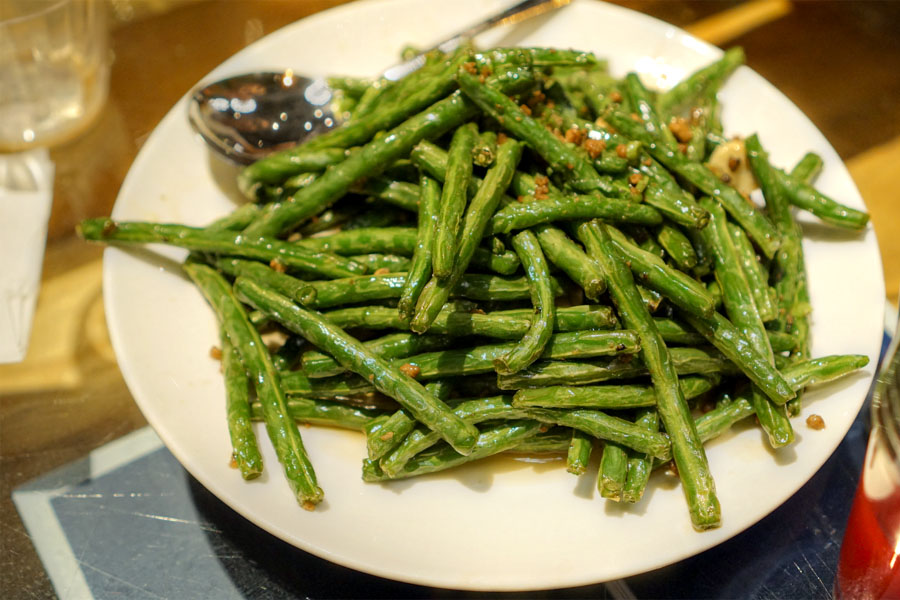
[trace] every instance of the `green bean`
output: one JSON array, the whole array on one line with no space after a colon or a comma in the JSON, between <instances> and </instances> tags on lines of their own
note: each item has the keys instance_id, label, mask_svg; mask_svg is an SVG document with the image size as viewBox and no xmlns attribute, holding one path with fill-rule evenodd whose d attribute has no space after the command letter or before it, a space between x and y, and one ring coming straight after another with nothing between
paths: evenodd
<instances>
[{"instance_id":1,"label":"green bean","mask_svg":"<svg viewBox=\"0 0 900 600\"><path fill-rule=\"evenodd\" d=\"M657 101L657 108L663 114L674 113L681 109L696 104L703 95L713 93L732 72L745 61L744 51L739 47L728 49L721 59L694 72L671 88L658 96Z\"/></svg>"},{"instance_id":2,"label":"green bean","mask_svg":"<svg viewBox=\"0 0 900 600\"><path fill-rule=\"evenodd\" d=\"M423 386L384 360L368 351L361 343L333 325L317 313L299 307L283 296L262 288L250 280L238 278L234 287L245 301L268 314L283 325L333 356L347 369L371 381L374 387L384 394L396 400L419 420L440 434L449 443L463 452L470 452L477 438L477 430L458 419L445 404L428 393Z\"/></svg>"},{"instance_id":3,"label":"green bean","mask_svg":"<svg viewBox=\"0 0 900 600\"><path fill-rule=\"evenodd\" d=\"M688 126L691 138L683 143L683 153L688 160L695 162L703 162L707 155L707 128L706 121L703 117L706 113L703 110L697 111L698 119L692 119Z\"/></svg>"},{"instance_id":4,"label":"green bean","mask_svg":"<svg viewBox=\"0 0 900 600\"><path fill-rule=\"evenodd\" d=\"M481 131L473 151L473 161L475 165L486 168L492 165L496 156L497 146L497 132L492 130Z\"/></svg>"},{"instance_id":5,"label":"green bean","mask_svg":"<svg viewBox=\"0 0 900 600\"><path fill-rule=\"evenodd\" d=\"M360 118L368 114L379 104L390 98L395 97L394 90L398 82L382 78L378 78L368 87L360 97L351 115L351 118Z\"/></svg>"},{"instance_id":6,"label":"green bean","mask_svg":"<svg viewBox=\"0 0 900 600\"><path fill-rule=\"evenodd\" d=\"M413 259L398 303L398 310L404 318L411 319L414 314L415 305L422 290L427 283L431 276L432 254L435 228L436 228L441 191L440 185L433 179L423 174L420 179L420 186L421 194L416 245L413 255Z\"/></svg>"},{"instance_id":7,"label":"green bean","mask_svg":"<svg viewBox=\"0 0 900 600\"><path fill-rule=\"evenodd\" d=\"M567 468L567 472L577 476L583 475L587 470L593 448L593 438L587 434L574 428L571 433L571 437L567 452L566 462Z\"/></svg>"},{"instance_id":8,"label":"green bean","mask_svg":"<svg viewBox=\"0 0 900 600\"><path fill-rule=\"evenodd\" d=\"M209 231L199 228L170 224L134 222L118 222L108 218L82 220L77 231L85 240L112 243L163 243L196 251L246 257L267 262L277 262L287 267L326 277L345 277L365 272L364 266L330 253L303 248L287 242L260 237L256 238L230 231Z\"/></svg>"},{"instance_id":9,"label":"green bean","mask_svg":"<svg viewBox=\"0 0 900 600\"><path fill-rule=\"evenodd\" d=\"M654 465L651 457L630 451L627 464L626 478L622 493L622 500L631 503L639 502L642 497ZM659 423L658 412L652 407L639 412L635 422L637 426L644 427L651 431L658 431ZM698 435L703 436L698 429Z\"/></svg>"},{"instance_id":10,"label":"green bean","mask_svg":"<svg viewBox=\"0 0 900 600\"><path fill-rule=\"evenodd\" d=\"M711 213L710 223L701 233L708 246L713 249L715 260L715 275L723 294L723 303L729 318L757 352L768 358L771 351L761 317L756 307L750 285L743 267L744 262L735 249L733 233L728 225L724 211L717 203L708 198L701 201L701 205Z\"/></svg>"},{"instance_id":11,"label":"green bean","mask_svg":"<svg viewBox=\"0 0 900 600\"><path fill-rule=\"evenodd\" d=\"M667 255L666 251L653 235L646 229L642 227L631 227L627 237L628 241L645 251L660 259L665 259Z\"/></svg>"},{"instance_id":12,"label":"green bean","mask_svg":"<svg viewBox=\"0 0 900 600\"><path fill-rule=\"evenodd\" d=\"M285 201L278 204L273 211L267 213L245 230L248 234L273 236L291 229L309 217L319 213L347 192L353 184L361 179L375 175L397 159L406 157L417 143L424 139L433 139L477 115L477 107L458 90L442 100L438 101L350 154L347 159L329 169L320 178ZM501 71L488 78L490 84L507 93L514 93L533 83L533 78L529 79L527 70L516 68L512 73Z\"/></svg>"},{"instance_id":13,"label":"green bean","mask_svg":"<svg viewBox=\"0 0 900 600\"><path fill-rule=\"evenodd\" d=\"M718 282L714 278L707 283L707 289L710 295L714 300L717 310L722 306L723 298L723 294L722 289Z\"/></svg>"},{"instance_id":14,"label":"green bean","mask_svg":"<svg viewBox=\"0 0 900 600\"><path fill-rule=\"evenodd\" d=\"M664 456L670 452L670 442L667 436L638 427L626 420L599 411L585 410L564 410L533 408L526 410L529 416L545 423L565 426L578 429L596 438L617 443L622 445L653 456Z\"/></svg>"},{"instance_id":15,"label":"green bean","mask_svg":"<svg viewBox=\"0 0 900 600\"><path fill-rule=\"evenodd\" d=\"M423 335L408 333L394 333L362 343L370 352L385 359L399 358L430 351L446 349L451 343L452 339L448 336L435 335L431 334ZM315 378L328 377L345 372L347 370L330 356L317 351L307 351L300 357L303 371L308 377Z\"/></svg>"},{"instance_id":16,"label":"green bean","mask_svg":"<svg viewBox=\"0 0 900 600\"><path fill-rule=\"evenodd\" d=\"M705 149L705 157L709 156L714 148L721 144L724 129L721 119L721 106L718 95L718 86L712 86L703 91L695 106L691 108L690 117L700 122L703 139L703 145Z\"/></svg>"},{"instance_id":17,"label":"green bean","mask_svg":"<svg viewBox=\"0 0 900 600\"><path fill-rule=\"evenodd\" d=\"M775 168L774 173L778 184L784 191L790 203L797 207L810 212L823 221L836 226L856 230L864 229L870 219L867 213L841 204L817 190L812 186Z\"/></svg>"},{"instance_id":18,"label":"green bean","mask_svg":"<svg viewBox=\"0 0 900 600\"><path fill-rule=\"evenodd\" d=\"M604 385L569 387L571 386L554 386L517 390L512 402L518 407L571 408L615 409L615 410L655 406L658 399L653 386L636 384L614 385ZM716 381L708 377L683 377L678 381L685 400L692 399L714 388Z\"/></svg>"},{"instance_id":19,"label":"green bean","mask_svg":"<svg viewBox=\"0 0 900 600\"><path fill-rule=\"evenodd\" d=\"M711 411L698 417L695 422L699 434L704 442L714 439L724 433L734 424L755 413L752 403L745 398L738 397L731 402L717 407Z\"/></svg>"},{"instance_id":20,"label":"green bean","mask_svg":"<svg viewBox=\"0 0 900 600\"><path fill-rule=\"evenodd\" d=\"M354 262L358 263L367 267L370 272L389 272L393 273L402 272L408 272L411 265L411 260L404 256L389 254L370 253L370 254L351 255L347 257Z\"/></svg>"},{"instance_id":21,"label":"green bean","mask_svg":"<svg viewBox=\"0 0 900 600\"><path fill-rule=\"evenodd\" d=\"M384 414L378 410L355 407L341 402L292 397L287 400L286 404L289 416L295 421L306 424L327 426L360 431L374 419ZM260 419L262 415L262 408L260 402L253 402L250 407L254 419Z\"/></svg>"},{"instance_id":22,"label":"green bean","mask_svg":"<svg viewBox=\"0 0 900 600\"><path fill-rule=\"evenodd\" d=\"M747 279L754 302L760 318L764 323L775 319L777 315L777 309L775 305L774 292L768 285L768 274L755 252L749 239L741 228L728 222L727 227L732 240L736 256L740 263L742 271Z\"/></svg>"},{"instance_id":23,"label":"green bean","mask_svg":"<svg viewBox=\"0 0 900 600\"><path fill-rule=\"evenodd\" d=\"M280 374L281 384L286 394L290 397L300 397L312 399L333 400L363 398L370 397L377 391L370 383L360 378L350 378L343 376L333 378L311 379L300 371L282 371Z\"/></svg>"},{"instance_id":24,"label":"green bean","mask_svg":"<svg viewBox=\"0 0 900 600\"><path fill-rule=\"evenodd\" d=\"M617 502L621 501L626 481L628 464L628 451L624 447L617 444L607 442L603 448L597 482L597 487L601 497Z\"/></svg>"},{"instance_id":25,"label":"green bean","mask_svg":"<svg viewBox=\"0 0 900 600\"><path fill-rule=\"evenodd\" d=\"M466 274L460 280L452 294L480 301L501 301L520 300L529 298L529 289L527 279L520 277L515 278L474 274ZM554 292L558 296L562 294L562 289L556 280L552 278L551 282Z\"/></svg>"},{"instance_id":26,"label":"green bean","mask_svg":"<svg viewBox=\"0 0 900 600\"><path fill-rule=\"evenodd\" d=\"M676 320L662 317L655 317L654 322L663 338L668 344L699 345L705 343L706 339L692 328L685 325ZM794 350L796 342L792 335L767 329L766 333L773 351L777 353ZM716 287L718 291L718 283Z\"/></svg>"},{"instance_id":27,"label":"green bean","mask_svg":"<svg viewBox=\"0 0 900 600\"><path fill-rule=\"evenodd\" d=\"M482 431L470 455L462 455L449 446L442 446L418 456L406 463L401 472L393 477L387 477L376 462L367 459L363 464L363 481L373 482L412 477L444 470L515 448L522 442L536 435L544 426L536 421L522 420L507 422Z\"/></svg>"},{"instance_id":28,"label":"green bean","mask_svg":"<svg viewBox=\"0 0 900 600\"><path fill-rule=\"evenodd\" d=\"M406 282L406 273L389 273L387 274L356 277L317 282L308 282L302 292L301 297L291 296L306 307L320 309L349 304L396 298L400 297Z\"/></svg>"},{"instance_id":29,"label":"green bean","mask_svg":"<svg viewBox=\"0 0 900 600\"><path fill-rule=\"evenodd\" d=\"M260 187L265 184L279 184L289 177L300 173L324 171L328 167L338 163L345 159L346 153L345 148L324 148L316 150L296 147L286 151L276 153L243 168L237 178L238 189L250 200L257 200Z\"/></svg>"},{"instance_id":30,"label":"green bean","mask_svg":"<svg viewBox=\"0 0 900 600\"><path fill-rule=\"evenodd\" d=\"M728 212L744 229L762 251L766 257L771 259L782 241L769 220L749 203L733 188L721 182L706 166L699 163L682 162L677 164L673 167L676 172L696 186L703 192L715 197Z\"/></svg>"},{"instance_id":31,"label":"green bean","mask_svg":"<svg viewBox=\"0 0 900 600\"><path fill-rule=\"evenodd\" d=\"M529 329L532 312L530 308L482 313L459 309L451 304L444 307L429 329L430 333L458 336L476 335L498 339L513 340L520 339ZM408 323L392 308L374 306L339 309L323 314L337 326L344 328L356 327L360 328L408 330ZM618 323L610 308L605 306L581 305L580 306L557 308L555 331L560 332L616 328Z\"/></svg>"},{"instance_id":32,"label":"green bean","mask_svg":"<svg viewBox=\"0 0 900 600\"><path fill-rule=\"evenodd\" d=\"M587 252L599 262L607 275L611 296L625 325L637 329L641 340L641 357L648 369L657 395L657 407L672 444L672 448L694 527L698 529L717 527L720 523L720 508L705 453L679 385L677 373L667 349L639 295L627 266L619 259L617 247L606 228L595 221L580 225L578 230L583 239L592 239Z\"/></svg>"},{"instance_id":33,"label":"green bean","mask_svg":"<svg viewBox=\"0 0 900 600\"><path fill-rule=\"evenodd\" d=\"M654 317L654 322L660 334L667 344L695 345L700 345L705 342L705 338L694 330L677 320L663 317Z\"/></svg>"},{"instance_id":34,"label":"green bean","mask_svg":"<svg viewBox=\"0 0 900 600\"><path fill-rule=\"evenodd\" d=\"M498 47L475 54L476 64L486 60L488 65L507 64L533 65L539 67L554 67L558 68L576 66L588 68L602 64L592 53L573 50L539 47L530 48L510 47Z\"/></svg>"},{"instance_id":35,"label":"green bean","mask_svg":"<svg viewBox=\"0 0 900 600\"><path fill-rule=\"evenodd\" d=\"M370 196L408 212L417 212L419 207L419 200L420 192L419 187L415 184L404 181L399 181L382 176L367 179L361 184L354 184L351 191L364 195Z\"/></svg>"},{"instance_id":36,"label":"green bean","mask_svg":"<svg viewBox=\"0 0 900 600\"><path fill-rule=\"evenodd\" d=\"M308 186L320 176L321 172L307 172L294 175L286 179L279 186L269 185L264 186L257 191L258 200L262 202L277 202L295 193L300 189Z\"/></svg>"},{"instance_id":37,"label":"green bean","mask_svg":"<svg viewBox=\"0 0 900 600\"><path fill-rule=\"evenodd\" d=\"M257 477L263 472L263 462L258 447L256 437L251 425L251 409L249 399L249 378L236 349L230 341L224 328L220 326L221 362L225 386L226 412L229 435L232 446L232 457L243 478L247 480Z\"/></svg>"},{"instance_id":38,"label":"green bean","mask_svg":"<svg viewBox=\"0 0 900 600\"><path fill-rule=\"evenodd\" d=\"M531 231L525 230L512 237L511 242L524 267L529 281L534 312L528 331L510 351L494 360L494 366L497 373L506 374L516 372L528 366L542 354L554 330L555 324L555 304L548 266L537 238Z\"/></svg>"},{"instance_id":39,"label":"green bean","mask_svg":"<svg viewBox=\"0 0 900 600\"><path fill-rule=\"evenodd\" d=\"M561 270L583 289L586 296L593 301L597 301L606 289L605 279L596 264L562 230L550 225L536 225L533 229L548 260Z\"/></svg>"},{"instance_id":40,"label":"green bean","mask_svg":"<svg viewBox=\"0 0 900 600\"><path fill-rule=\"evenodd\" d=\"M663 296L658 291L644 287L644 286L639 285L637 286L639 294L644 302L649 312L654 313L658 310L663 300Z\"/></svg>"},{"instance_id":41,"label":"green bean","mask_svg":"<svg viewBox=\"0 0 900 600\"><path fill-rule=\"evenodd\" d=\"M560 221L575 221L596 218L609 222L638 224L643 225L659 225L662 220L660 213L653 208L639 203L596 195L566 195L550 193L546 198L520 203L513 203L503 208L494 215L490 224L489 233L494 234L507 233L545 223Z\"/></svg>"},{"instance_id":42,"label":"green bean","mask_svg":"<svg viewBox=\"0 0 900 600\"><path fill-rule=\"evenodd\" d=\"M811 385L824 383L836 380L866 366L870 360L864 355L833 355L810 359L800 360L784 368L783 374L793 390L797 391Z\"/></svg>"},{"instance_id":43,"label":"green bean","mask_svg":"<svg viewBox=\"0 0 900 600\"><path fill-rule=\"evenodd\" d=\"M230 213L218 219L205 227L205 231L230 231L241 230L256 218L260 210L259 205L248 203L242 205Z\"/></svg>"},{"instance_id":44,"label":"green bean","mask_svg":"<svg viewBox=\"0 0 900 600\"><path fill-rule=\"evenodd\" d=\"M369 460L378 460L399 446L410 432L417 426L417 422L411 413L404 408L400 408L387 417L371 423L365 427L367 452ZM447 382L438 380L426 384L426 389L438 399L446 402L450 395L452 388ZM440 437L436 433L435 443Z\"/></svg>"},{"instance_id":45,"label":"green bean","mask_svg":"<svg viewBox=\"0 0 900 600\"><path fill-rule=\"evenodd\" d=\"M747 341L730 321L716 312L711 319L706 320L684 313L680 316L702 335L738 368L771 399L777 404L783 404L794 397L794 393L777 369Z\"/></svg>"},{"instance_id":46,"label":"green bean","mask_svg":"<svg viewBox=\"0 0 900 600\"><path fill-rule=\"evenodd\" d=\"M454 413L466 422L474 424L490 421L510 420L527 418L523 410L513 407L510 396L497 396L463 401L455 406ZM408 432L402 440L380 459L379 464L384 473L389 476L394 476L400 473L404 466L419 453L426 450L438 442L439 438L432 432L420 426ZM374 460L370 453L370 459Z\"/></svg>"},{"instance_id":47,"label":"green bean","mask_svg":"<svg viewBox=\"0 0 900 600\"><path fill-rule=\"evenodd\" d=\"M673 222L688 228L700 229L705 226L709 215L699 206L694 198L689 192L685 191L665 168L656 161L645 155L641 161L640 171L649 177L650 181L644 193L644 202L653 207Z\"/></svg>"},{"instance_id":48,"label":"green bean","mask_svg":"<svg viewBox=\"0 0 900 600\"><path fill-rule=\"evenodd\" d=\"M493 272L499 275L514 275L519 271L520 263L516 254L510 250L505 250L499 253L495 252L490 248L483 245L476 248L472 256L471 262L471 266L476 269Z\"/></svg>"},{"instance_id":49,"label":"green bean","mask_svg":"<svg viewBox=\"0 0 900 600\"><path fill-rule=\"evenodd\" d=\"M248 321L246 313L223 277L210 267L195 262L183 266L184 270L198 286L215 312L229 339L237 350L254 383L257 395L262 407L267 431L292 491L303 508L310 510L323 499L323 493L317 482L315 473L307 455L297 425L289 416L284 395L279 382L278 374L273 367L267 351L257 331Z\"/></svg>"},{"instance_id":50,"label":"green bean","mask_svg":"<svg viewBox=\"0 0 900 600\"><path fill-rule=\"evenodd\" d=\"M588 362L564 361L538 361L527 369L515 374L497 376L498 387L503 390L516 390L539 387L580 385L647 376L649 371L639 358L628 356ZM676 347L670 349L670 356L675 369L679 376L694 374L705 375L735 374L739 372L733 364L720 353L702 348Z\"/></svg>"},{"instance_id":51,"label":"green bean","mask_svg":"<svg viewBox=\"0 0 900 600\"><path fill-rule=\"evenodd\" d=\"M296 241L294 245L313 250L326 251L341 255L349 255L371 253L382 253L409 256L413 253L416 243L416 227L370 227L337 232L326 236L308 238Z\"/></svg>"},{"instance_id":52,"label":"green bean","mask_svg":"<svg viewBox=\"0 0 900 600\"><path fill-rule=\"evenodd\" d=\"M291 296L305 306L320 309L384 299L400 298L406 282L407 274L401 272L321 281L305 282L297 293ZM484 301L506 301L527 299L531 296L528 282L524 277L514 278L470 273L463 276L449 295ZM559 294L560 288L554 279L554 293Z\"/></svg>"},{"instance_id":53,"label":"green bean","mask_svg":"<svg viewBox=\"0 0 900 600\"><path fill-rule=\"evenodd\" d=\"M700 230L696 229L685 229L684 231L691 242L697 255L698 263L692 270L693 275L698 278L703 278L711 273L714 261L711 250L706 245L703 241ZM713 292L707 284L708 291ZM708 212L707 214L707 225L708 223ZM720 301L717 299L717 306Z\"/></svg>"},{"instance_id":54,"label":"green bean","mask_svg":"<svg viewBox=\"0 0 900 600\"><path fill-rule=\"evenodd\" d=\"M442 279L450 277L456 260L460 241L460 225L466 206L466 187L471 178L473 167L472 155L478 136L477 126L472 122L458 128L454 133L449 150L447 172L439 205L438 220L436 225L432 258L432 270L435 277Z\"/></svg>"},{"instance_id":55,"label":"green bean","mask_svg":"<svg viewBox=\"0 0 900 600\"><path fill-rule=\"evenodd\" d=\"M455 259L453 271L447 279L432 278L422 291L410 326L413 331L421 333L427 330L436 317L454 289L463 281L463 276L475 251L475 246L483 236L489 219L494 212L511 180L522 153L522 144L508 138L503 144L499 144L497 155L494 165L487 173L484 181L469 204L464 215L458 255Z\"/></svg>"},{"instance_id":56,"label":"green bean","mask_svg":"<svg viewBox=\"0 0 900 600\"><path fill-rule=\"evenodd\" d=\"M219 270L233 278L244 276L250 278L264 286L272 288L284 295L303 303L314 301L314 291L307 282L276 270L269 266L259 262L241 259L223 257L215 259L213 263Z\"/></svg>"},{"instance_id":57,"label":"green bean","mask_svg":"<svg viewBox=\"0 0 900 600\"><path fill-rule=\"evenodd\" d=\"M595 71L590 72L568 69L554 72L557 81L564 91L566 103L572 106L572 112L582 115L600 115L606 106L613 102L612 93L618 90L619 82L614 78L604 71L599 72Z\"/></svg>"},{"instance_id":58,"label":"green bean","mask_svg":"<svg viewBox=\"0 0 900 600\"><path fill-rule=\"evenodd\" d=\"M682 271L688 272L696 266L698 261L696 252L687 236L676 227L667 223L663 223L658 229L656 233L656 239L660 245L664 248L666 253L678 267Z\"/></svg>"},{"instance_id":59,"label":"green bean","mask_svg":"<svg viewBox=\"0 0 900 600\"><path fill-rule=\"evenodd\" d=\"M632 110L643 120L646 130L663 144L673 150L677 149L677 143L671 131L663 125L663 120L659 115L651 100L649 92L644 86L635 72L629 72L624 79L624 85Z\"/></svg>"},{"instance_id":60,"label":"green bean","mask_svg":"<svg viewBox=\"0 0 900 600\"><path fill-rule=\"evenodd\" d=\"M424 140L415 145L410 154L410 159L414 165L424 173L443 184L446 181L448 156L446 150L427 140ZM477 177L473 176L469 181L467 185L467 194L470 198L474 196L481 184L481 179Z\"/></svg>"},{"instance_id":61,"label":"green bean","mask_svg":"<svg viewBox=\"0 0 900 600\"><path fill-rule=\"evenodd\" d=\"M545 432L539 433L523 440L506 452L509 453L530 455L537 454L566 453L571 443L571 430L568 428L556 427Z\"/></svg>"},{"instance_id":62,"label":"green bean","mask_svg":"<svg viewBox=\"0 0 900 600\"><path fill-rule=\"evenodd\" d=\"M823 159L817 154L813 152L807 152L794 167L790 173L791 177L808 184L811 184L819 174L823 166Z\"/></svg>"},{"instance_id":63,"label":"green bean","mask_svg":"<svg viewBox=\"0 0 900 600\"><path fill-rule=\"evenodd\" d=\"M494 361L514 349L518 343L505 343L480 346L469 348L429 352L394 360L395 365L407 364L418 369L417 379L424 380L487 373L495 369ZM584 331L555 334L551 335L541 355L544 359L585 358L618 354L632 354L637 352L640 347L633 330L613 330L611 331Z\"/></svg>"}]
</instances>

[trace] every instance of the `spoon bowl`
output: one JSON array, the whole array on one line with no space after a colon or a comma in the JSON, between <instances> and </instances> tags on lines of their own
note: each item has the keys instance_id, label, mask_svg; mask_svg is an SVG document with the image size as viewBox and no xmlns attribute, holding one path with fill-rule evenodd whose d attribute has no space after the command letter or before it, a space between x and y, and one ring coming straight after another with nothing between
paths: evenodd
<instances>
[{"instance_id":1,"label":"spoon bowl","mask_svg":"<svg viewBox=\"0 0 900 600\"><path fill-rule=\"evenodd\" d=\"M333 94L324 80L307 78L286 70L282 72L248 73L227 78L197 89L193 93L188 112L189 121L196 132L217 151L232 161L241 164L249 164L273 152L293 146L300 140L322 133L340 124L340 119L329 109Z\"/></svg>"}]
</instances>

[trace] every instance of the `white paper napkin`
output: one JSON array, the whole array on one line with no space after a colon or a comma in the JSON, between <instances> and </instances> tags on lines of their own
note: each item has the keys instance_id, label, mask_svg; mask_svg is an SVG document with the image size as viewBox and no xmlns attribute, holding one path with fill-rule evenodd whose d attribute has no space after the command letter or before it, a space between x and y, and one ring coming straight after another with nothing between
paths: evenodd
<instances>
[{"instance_id":1,"label":"white paper napkin","mask_svg":"<svg viewBox=\"0 0 900 600\"><path fill-rule=\"evenodd\" d=\"M33 316L40 283L42 263L47 234L47 227L52 201L54 166L46 149L38 149L27 152L0 155L0 363L18 362L24 359L27 350Z\"/></svg>"}]
</instances>

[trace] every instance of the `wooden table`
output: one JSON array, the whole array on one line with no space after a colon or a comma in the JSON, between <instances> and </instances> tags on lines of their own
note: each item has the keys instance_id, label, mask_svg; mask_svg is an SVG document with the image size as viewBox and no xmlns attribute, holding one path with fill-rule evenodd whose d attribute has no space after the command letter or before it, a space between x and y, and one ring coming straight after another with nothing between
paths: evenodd
<instances>
[{"instance_id":1,"label":"wooden table","mask_svg":"<svg viewBox=\"0 0 900 600\"><path fill-rule=\"evenodd\" d=\"M114 13L111 48L114 54L109 101L100 119L80 139L51 151L57 169L53 208L38 305L27 359L20 364L0 366L0 471L3 493L0 502L0 598L50 597L54 593L10 500L12 488L145 424L119 373L106 331L101 294L101 248L74 239L73 227L81 218L108 214L127 170L144 141L169 108L208 71L246 45L288 23L343 2L334 0L170 1L110 0ZM900 102L900 2L791 2L787 0L628 2L622 4L683 27L720 46L743 45L750 65L789 96L818 126L846 162L869 208L881 248L889 299L896 305L900 280Z\"/></svg>"}]
</instances>

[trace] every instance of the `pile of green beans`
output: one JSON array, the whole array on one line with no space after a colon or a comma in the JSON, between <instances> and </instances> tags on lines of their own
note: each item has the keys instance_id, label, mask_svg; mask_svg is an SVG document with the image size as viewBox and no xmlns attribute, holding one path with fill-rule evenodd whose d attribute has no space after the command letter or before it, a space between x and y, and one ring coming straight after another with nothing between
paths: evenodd
<instances>
[{"instance_id":1,"label":"pile of green beans","mask_svg":"<svg viewBox=\"0 0 900 600\"><path fill-rule=\"evenodd\" d=\"M744 157L761 189L760 202L751 202L710 165L710 156L724 139L716 94L745 57L737 48L663 93L646 89L634 72L618 80L591 53L543 48L496 48L482 52L466 46L449 54L432 53L421 70L398 82L331 78L345 124L323 136L260 160L241 171L237 182L249 203L207 227L87 218L78 228L85 240L114 244L168 243L192 251L183 268L210 303L220 323L226 409L234 462L243 478L257 477L264 468L251 421L261 419L299 503L310 510L324 497L300 437L299 422L362 431L363 479L374 483L441 471L500 452L561 453L569 473L595 478L599 496L614 502L639 502L655 468L674 461L693 525L699 530L717 527L723 518L704 444L753 414L773 449L792 444L802 389L850 374L868 364L866 356L809 357L809 294L795 209L809 211L828 225L861 231L869 217L817 191L813 183L823 161L810 153L791 171L772 165L758 135L746 139Z\"/></svg>"}]
</instances>

